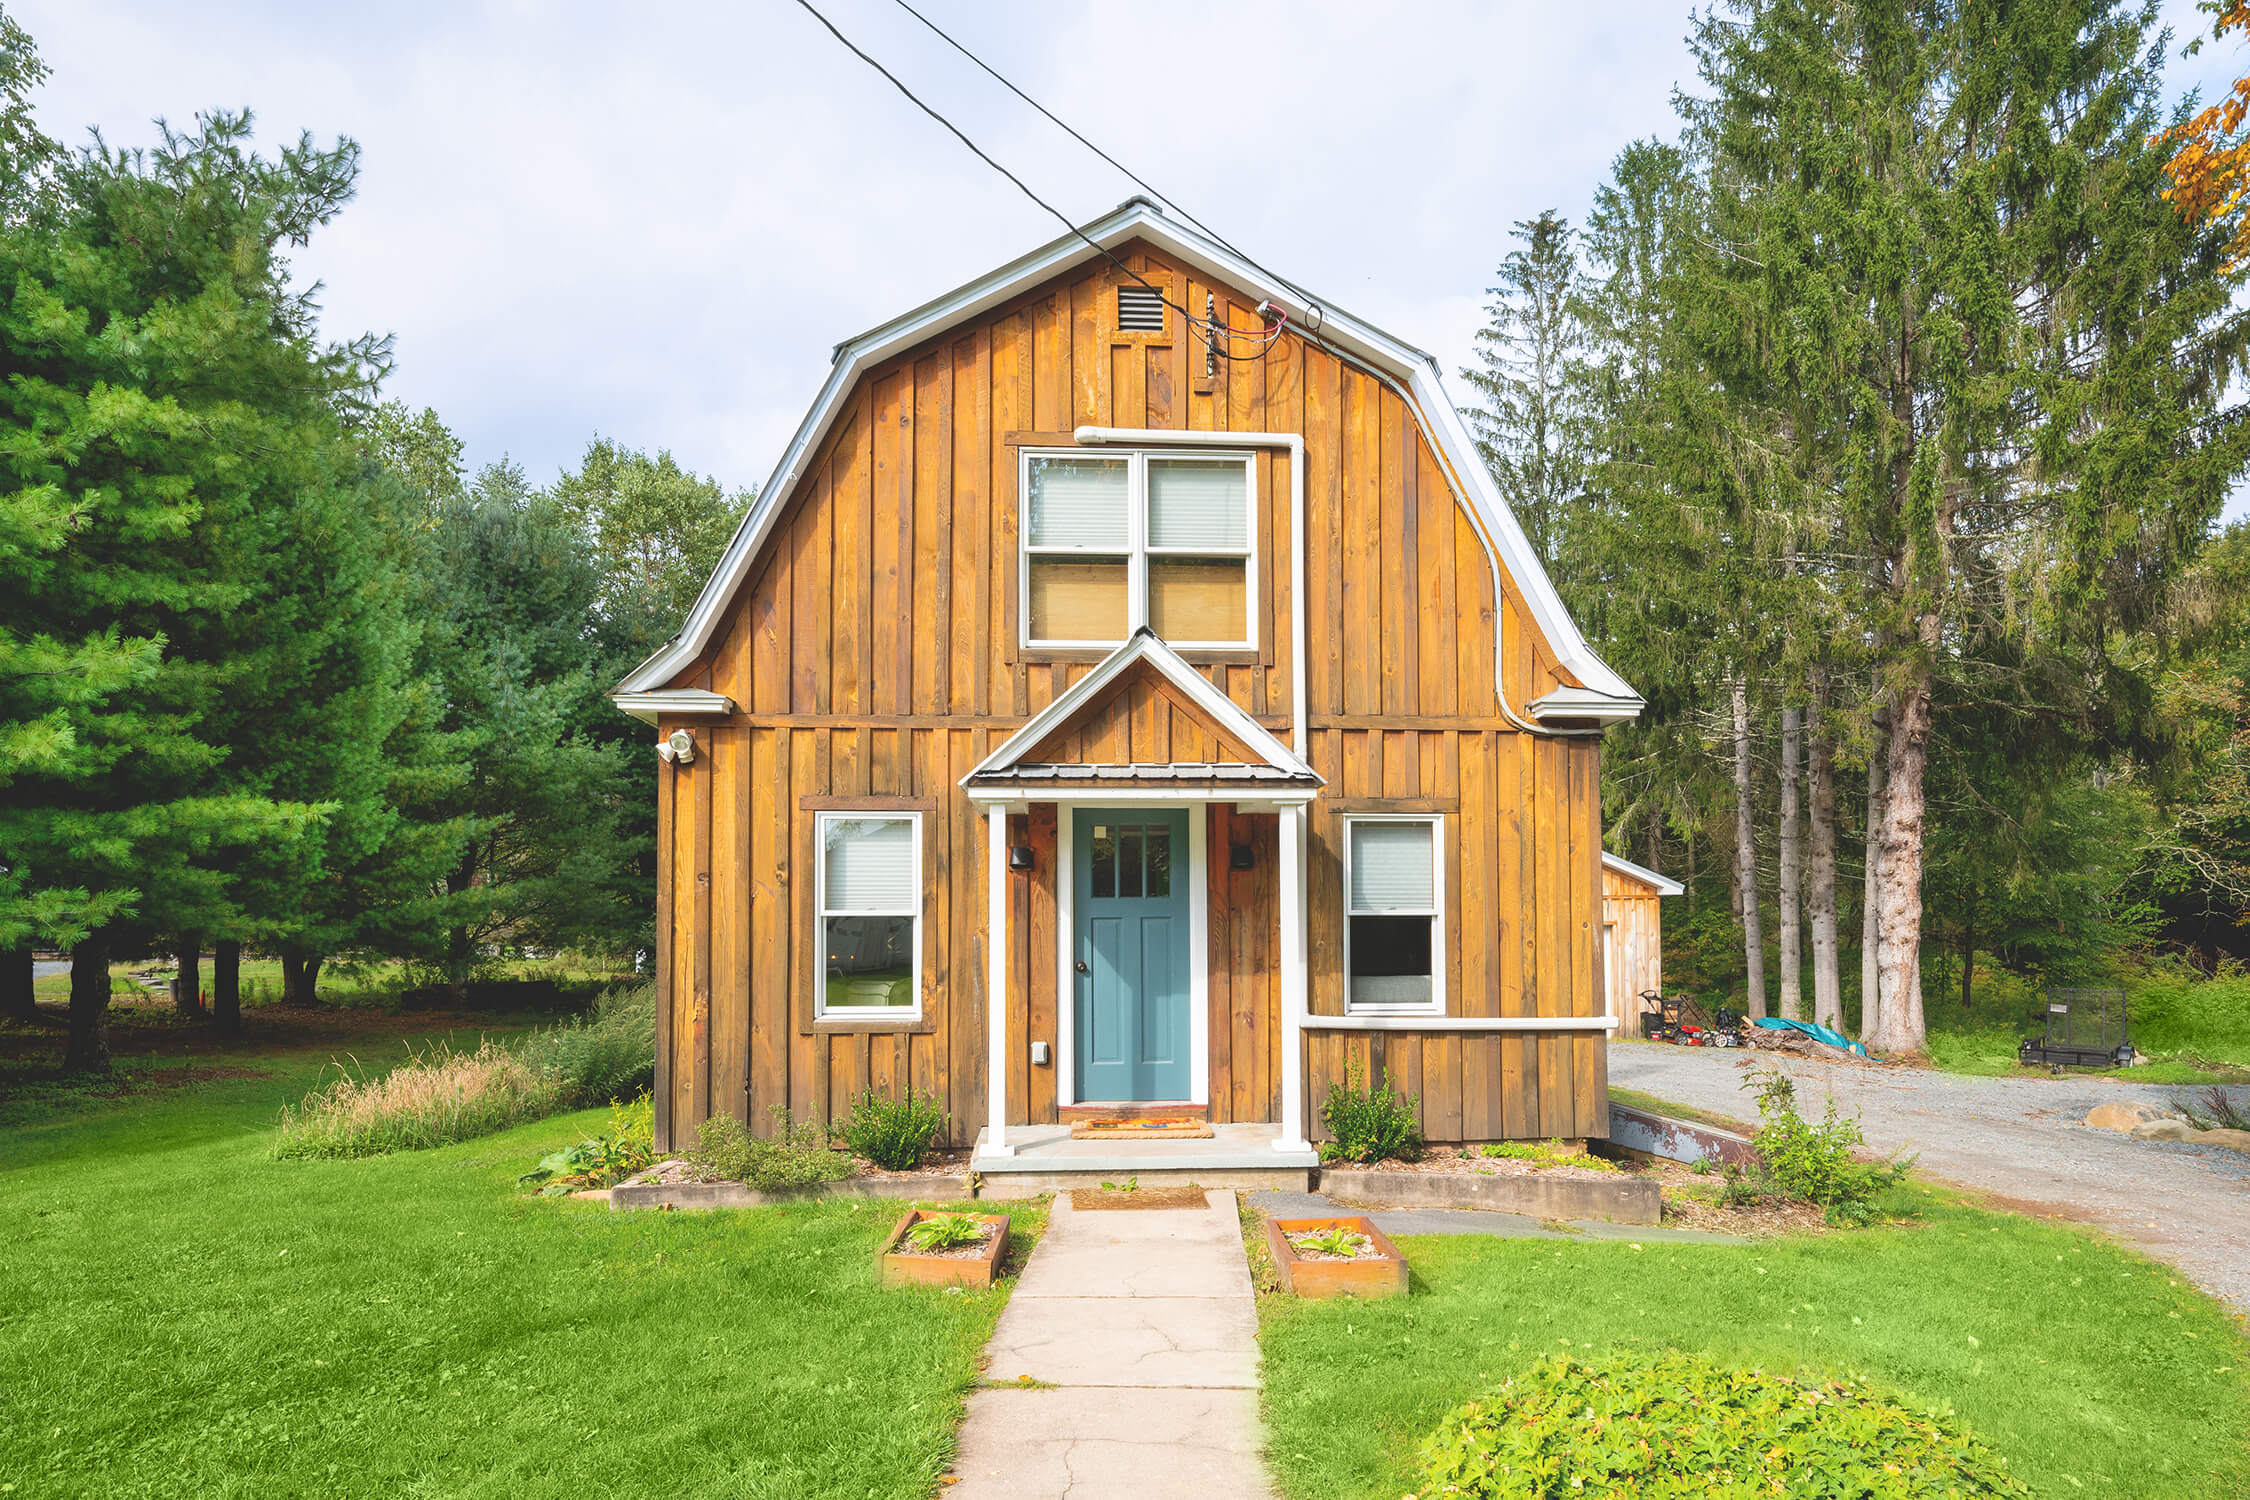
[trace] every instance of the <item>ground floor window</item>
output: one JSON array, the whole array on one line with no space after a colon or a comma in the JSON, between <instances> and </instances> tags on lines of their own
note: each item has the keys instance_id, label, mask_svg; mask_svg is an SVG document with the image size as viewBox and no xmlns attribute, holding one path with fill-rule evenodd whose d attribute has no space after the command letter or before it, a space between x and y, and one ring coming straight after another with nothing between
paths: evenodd
<instances>
[{"instance_id":1,"label":"ground floor window","mask_svg":"<svg viewBox=\"0 0 2250 1500\"><path fill-rule=\"evenodd\" d=\"M857 1019L918 1019L920 1008L920 814L869 814L825 813L819 818L818 923L826 976L817 1002L822 1017Z\"/></svg>"},{"instance_id":2,"label":"ground floor window","mask_svg":"<svg viewBox=\"0 0 2250 1500\"><path fill-rule=\"evenodd\" d=\"M1433 816L1362 816L1345 821L1345 859L1347 1008L1353 1011L1441 1013L1443 1009L1441 946L1442 892L1440 818Z\"/></svg>"}]
</instances>

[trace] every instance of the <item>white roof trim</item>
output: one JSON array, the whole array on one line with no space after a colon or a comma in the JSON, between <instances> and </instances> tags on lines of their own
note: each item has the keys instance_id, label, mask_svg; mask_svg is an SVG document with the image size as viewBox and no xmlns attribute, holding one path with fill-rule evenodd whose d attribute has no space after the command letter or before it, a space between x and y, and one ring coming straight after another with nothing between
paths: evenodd
<instances>
[{"instance_id":1,"label":"white roof trim","mask_svg":"<svg viewBox=\"0 0 2250 1500\"><path fill-rule=\"evenodd\" d=\"M1211 276L1276 303L1300 327L1316 330L1319 338L1408 386L1432 427L1427 433L1468 488L1467 499L1500 550L1502 561L1561 666L1592 692L1637 711L1639 695L1592 652L1570 617L1515 516L1488 473L1430 355L1327 304L1312 304L1202 234L1167 217L1145 198L1134 198L1083 229L1084 236L1107 250L1139 236ZM699 658L795 490L801 473L868 368L1013 298L1096 254L1076 235L1062 237L929 303L839 346L827 381L727 548L678 635L630 673L616 691L625 696L658 687Z\"/></svg>"},{"instance_id":2,"label":"white roof trim","mask_svg":"<svg viewBox=\"0 0 2250 1500\"><path fill-rule=\"evenodd\" d=\"M1052 732L1135 664L1144 660L1182 691L1217 724L1243 742L1269 764L1295 775L1323 781L1304 761L1144 626L971 770L960 782L965 788L983 774L1016 766ZM1252 795L1264 795L1264 783L1244 783ZM1021 786L1013 794L1023 796Z\"/></svg>"},{"instance_id":3,"label":"white roof trim","mask_svg":"<svg viewBox=\"0 0 2250 1500\"><path fill-rule=\"evenodd\" d=\"M640 692L619 692L612 695L612 701L625 713L653 724L657 722L660 714L679 716L729 716L736 710L733 700L725 695L701 689L683 688Z\"/></svg>"},{"instance_id":4,"label":"white roof trim","mask_svg":"<svg viewBox=\"0 0 2250 1500\"><path fill-rule=\"evenodd\" d=\"M1601 860L1603 868L1650 886L1660 896L1676 896L1684 893L1684 885L1653 871L1605 851Z\"/></svg>"},{"instance_id":5,"label":"white roof trim","mask_svg":"<svg viewBox=\"0 0 2250 1500\"><path fill-rule=\"evenodd\" d=\"M1637 695L1623 698L1581 687L1557 687L1526 705L1532 717L1543 722L1550 719L1593 719L1604 725L1635 719L1644 705Z\"/></svg>"}]
</instances>

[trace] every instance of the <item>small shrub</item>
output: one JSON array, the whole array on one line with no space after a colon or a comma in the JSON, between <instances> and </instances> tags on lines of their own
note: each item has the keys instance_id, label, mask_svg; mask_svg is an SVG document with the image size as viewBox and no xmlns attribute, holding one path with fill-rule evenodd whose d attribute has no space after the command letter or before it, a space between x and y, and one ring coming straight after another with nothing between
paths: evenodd
<instances>
[{"instance_id":1,"label":"small shrub","mask_svg":"<svg viewBox=\"0 0 2250 1500\"><path fill-rule=\"evenodd\" d=\"M936 1253L962 1248L979 1242L986 1237L986 1226L972 1215L952 1214L921 1220L909 1229L907 1237L913 1249L923 1253Z\"/></svg>"},{"instance_id":2,"label":"small shrub","mask_svg":"<svg viewBox=\"0 0 2250 1500\"><path fill-rule=\"evenodd\" d=\"M850 1156L829 1148L826 1132L814 1124L794 1122L785 1106L773 1106L775 1130L771 1137L759 1138L732 1115L714 1115L699 1127L696 1149L686 1153L686 1159L707 1177L740 1182L757 1191L770 1191L851 1177L856 1169Z\"/></svg>"},{"instance_id":3,"label":"small shrub","mask_svg":"<svg viewBox=\"0 0 2250 1500\"><path fill-rule=\"evenodd\" d=\"M1761 1164L1746 1184L1738 1173L1729 1173L1729 1201L1756 1201L1755 1195L1765 1193L1818 1205L1833 1225L1864 1225L1873 1217L1875 1200L1881 1193L1905 1180L1912 1158L1873 1163L1862 1161L1855 1152L1866 1143L1857 1120L1839 1117L1832 1097L1820 1124L1808 1123L1796 1109L1794 1083L1779 1070L1754 1070L1742 1087L1755 1090L1762 1122L1752 1139Z\"/></svg>"},{"instance_id":4,"label":"small shrub","mask_svg":"<svg viewBox=\"0 0 2250 1500\"><path fill-rule=\"evenodd\" d=\"M1422 1446L1422 1496L1523 1497L1578 1495L1663 1500L1741 1500L1777 1494L1860 1496L1873 1500L2030 1496L2030 1489L1947 1415L1919 1410L1856 1379L1793 1378L1676 1351L1626 1351L1584 1361L1557 1355L1504 1382L1490 1397L1461 1405L1442 1420Z\"/></svg>"},{"instance_id":5,"label":"small shrub","mask_svg":"<svg viewBox=\"0 0 2250 1500\"><path fill-rule=\"evenodd\" d=\"M2203 1091L2200 1107L2188 1106L2184 1111L2190 1123L2200 1129L2221 1128L2240 1131L2250 1130L2250 1118L2235 1102L2227 1088L2212 1085Z\"/></svg>"},{"instance_id":6,"label":"small shrub","mask_svg":"<svg viewBox=\"0 0 2250 1500\"><path fill-rule=\"evenodd\" d=\"M295 1107L284 1107L273 1152L277 1158L355 1157L440 1146L484 1135L551 1114L564 1106L557 1077L488 1040L470 1055L441 1048L418 1056L382 1075L349 1072L310 1093Z\"/></svg>"},{"instance_id":7,"label":"small shrub","mask_svg":"<svg viewBox=\"0 0 2250 1500\"><path fill-rule=\"evenodd\" d=\"M849 1115L835 1132L852 1151L886 1170L905 1171L918 1167L930 1146L945 1129L949 1118L934 1096L909 1092L902 1098L889 1098L869 1089L854 1098Z\"/></svg>"},{"instance_id":8,"label":"small shrub","mask_svg":"<svg viewBox=\"0 0 2250 1500\"><path fill-rule=\"evenodd\" d=\"M1334 1139L1321 1147L1322 1159L1367 1163L1388 1159L1415 1161L1422 1157L1425 1145L1418 1125L1419 1096L1403 1097L1396 1092L1393 1077L1386 1071L1380 1090L1367 1086L1364 1072L1356 1062L1347 1064L1345 1080L1331 1083L1321 1113L1322 1122Z\"/></svg>"}]
</instances>

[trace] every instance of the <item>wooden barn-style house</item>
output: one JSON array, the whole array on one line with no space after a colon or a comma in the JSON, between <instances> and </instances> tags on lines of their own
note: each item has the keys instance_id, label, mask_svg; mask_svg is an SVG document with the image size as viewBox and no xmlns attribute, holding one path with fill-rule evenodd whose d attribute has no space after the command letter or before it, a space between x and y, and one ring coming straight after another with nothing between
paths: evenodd
<instances>
[{"instance_id":1,"label":"wooden barn-style house","mask_svg":"<svg viewBox=\"0 0 2250 1500\"><path fill-rule=\"evenodd\" d=\"M1138 1112L1209 1120L1205 1165L1311 1164L1324 1091L1354 1068L1418 1097L1425 1134L1441 1142L1606 1135L1606 1041L1619 1022L1603 981L1599 737L1642 703L1583 641L1477 453L1430 356L1291 287L1141 200L839 347L826 384L677 636L618 686L616 703L656 727L660 844L658 1144L685 1147L708 1116L839 1118L860 1089L934 1094L986 1176L1059 1161L1074 1118Z\"/></svg>"}]
</instances>

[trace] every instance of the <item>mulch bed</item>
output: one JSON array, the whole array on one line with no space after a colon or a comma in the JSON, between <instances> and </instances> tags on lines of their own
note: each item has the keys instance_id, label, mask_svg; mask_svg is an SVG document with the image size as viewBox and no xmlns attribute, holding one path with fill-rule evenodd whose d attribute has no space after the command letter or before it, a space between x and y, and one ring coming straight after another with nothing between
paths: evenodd
<instances>
[{"instance_id":1,"label":"mulch bed","mask_svg":"<svg viewBox=\"0 0 2250 1500\"><path fill-rule=\"evenodd\" d=\"M1381 1258L1381 1252L1369 1236L1354 1233L1350 1236L1353 1243L1353 1254L1348 1256L1338 1255L1323 1250L1311 1248L1308 1242L1318 1237L1322 1231L1289 1232L1286 1237L1296 1258L1307 1261L1332 1262Z\"/></svg>"},{"instance_id":2,"label":"mulch bed","mask_svg":"<svg viewBox=\"0 0 2250 1500\"><path fill-rule=\"evenodd\" d=\"M957 1260L973 1260L985 1258L992 1236L997 1232L996 1226L985 1223L980 1219L975 1220L981 1232L974 1242L942 1250L926 1250L918 1248L912 1242L911 1233L897 1244L889 1253L928 1259Z\"/></svg>"},{"instance_id":3,"label":"mulch bed","mask_svg":"<svg viewBox=\"0 0 2250 1500\"><path fill-rule=\"evenodd\" d=\"M1191 1209L1208 1208L1205 1191L1195 1187L1160 1187L1126 1190L1104 1189L1075 1189L1070 1192L1071 1205L1075 1211Z\"/></svg>"},{"instance_id":4,"label":"mulch bed","mask_svg":"<svg viewBox=\"0 0 2250 1500\"><path fill-rule=\"evenodd\" d=\"M950 1178L956 1183L967 1172L970 1153L963 1151L930 1152L918 1168L896 1172L857 1158L854 1178L889 1180L933 1179L933 1185ZM683 1158L669 1157L625 1180L630 1184L672 1185L715 1182L721 1180L707 1175Z\"/></svg>"},{"instance_id":5,"label":"mulch bed","mask_svg":"<svg viewBox=\"0 0 2250 1500\"><path fill-rule=\"evenodd\" d=\"M1656 1180L1662 1192L1662 1222L1664 1226L1763 1238L1793 1234L1818 1234L1830 1231L1822 1210L1814 1205L1774 1201L1729 1207L1714 1202L1721 1190L1721 1180L1716 1174L1700 1175L1678 1162L1658 1161L1640 1169L1636 1175Z\"/></svg>"},{"instance_id":6,"label":"mulch bed","mask_svg":"<svg viewBox=\"0 0 2250 1500\"><path fill-rule=\"evenodd\" d=\"M1481 1156L1471 1148L1433 1145L1418 1162L1387 1160L1369 1164L1336 1162L1329 1165L1365 1170L1406 1173L1499 1176L1552 1176L1575 1180L1614 1180L1623 1173L1569 1165L1549 1165L1523 1158Z\"/></svg>"}]
</instances>

